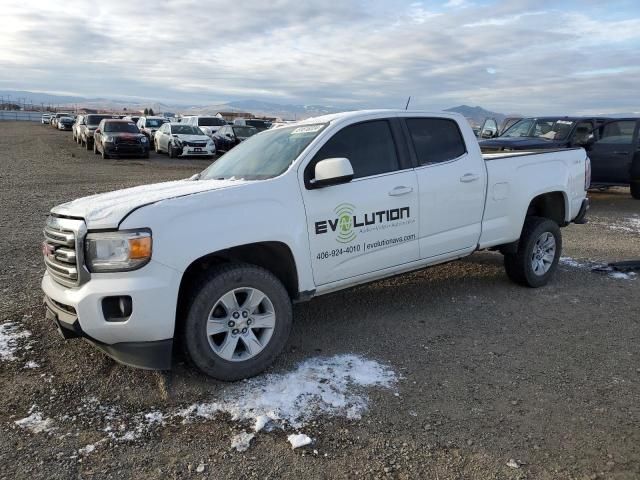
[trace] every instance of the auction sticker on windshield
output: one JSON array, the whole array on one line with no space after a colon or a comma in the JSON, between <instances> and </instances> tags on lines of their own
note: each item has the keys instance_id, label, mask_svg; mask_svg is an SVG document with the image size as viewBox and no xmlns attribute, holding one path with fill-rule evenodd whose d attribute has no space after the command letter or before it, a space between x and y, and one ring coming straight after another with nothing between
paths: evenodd
<instances>
[{"instance_id":1,"label":"auction sticker on windshield","mask_svg":"<svg viewBox=\"0 0 640 480\"><path fill-rule=\"evenodd\" d=\"M315 133L322 129L325 125L326 124L319 124L315 125L303 126L295 128L291 133L291 135L297 134L314 133Z\"/></svg>"}]
</instances>

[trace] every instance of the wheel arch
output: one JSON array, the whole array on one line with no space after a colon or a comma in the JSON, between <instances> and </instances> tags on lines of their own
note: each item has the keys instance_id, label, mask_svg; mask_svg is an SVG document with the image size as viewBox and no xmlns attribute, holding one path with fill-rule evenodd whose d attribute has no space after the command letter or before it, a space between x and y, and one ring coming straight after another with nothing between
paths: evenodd
<instances>
[{"instance_id":1,"label":"wheel arch","mask_svg":"<svg viewBox=\"0 0 640 480\"><path fill-rule=\"evenodd\" d=\"M525 218L534 216L551 219L560 226L564 226L569 222L567 217L569 208L568 199L565 192L561 191L552 191L539 194L530 201L526 211Z\"/></svg>"},{"instance_id":2,"label":"wheel arch","mask_svg":"<svg viewBox=\"0 0 640 480\"><path fill-rule=\"evenodd\" d=\"M195 287L195 282L201 273L214 266L226 263L242 263L255 265L266 269L276 276L283 284L291 299L298 299L300 295L298 273L293 254L289 246L282 242L276 241L263 241L234 247L210 253L194 260L183 273L180 283L178 297L178 303L176 311L176 330L178 330L183 320L188 307L187 302L189 290Z\"/></svg>"}]
</instances>

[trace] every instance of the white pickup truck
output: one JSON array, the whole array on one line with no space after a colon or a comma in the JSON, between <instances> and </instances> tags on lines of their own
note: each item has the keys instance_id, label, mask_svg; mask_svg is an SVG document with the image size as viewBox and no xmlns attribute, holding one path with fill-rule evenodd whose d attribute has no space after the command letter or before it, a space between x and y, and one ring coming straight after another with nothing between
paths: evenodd
<instances>
[{"instance_id":1,"label":"white pickup truck","mask_svg":"<svg viewBox=\"0 0 640 480\"><path fill-rule=\"evenodd\" d=\"M584 221L591 164L582 148L530 153L482 155L472 130L462 115L382 110L343 113L316 118L257 134L190 179L143 186L78 199L53 208L45 226L43 250L47 270L42 281L48 318L53 319L65 338L83 337L122 363L143 368L170 369L174 343L179 343L196 366L216 379L235 380L258 374L274 360L286 343L292 323L292 302L471 255L477 250L492 249L502 252L507 275L517 283L537 288L547 283L555 269L562 249L560 227Z\"/></svg>"}]
</instances>

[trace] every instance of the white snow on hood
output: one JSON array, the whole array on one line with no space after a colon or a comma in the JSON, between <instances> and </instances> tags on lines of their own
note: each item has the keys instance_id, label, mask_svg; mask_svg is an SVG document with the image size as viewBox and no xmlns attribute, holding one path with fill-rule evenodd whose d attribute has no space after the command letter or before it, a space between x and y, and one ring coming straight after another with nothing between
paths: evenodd
<instances>
[{"instance_id":1,"label":"white snow on hood","mask_svg":"<svg viewBox=\"0 0 640 480\"><path fill-rule=\"evenodd\" d=\"M180 180L140 186L84 197L56 206L51 210L52 214L83 218L86 222L89 229L102 228L115 228L123 218L133 209L167 199L238 185L245 182L242 180Z\"/></svg>"}]
</instances>

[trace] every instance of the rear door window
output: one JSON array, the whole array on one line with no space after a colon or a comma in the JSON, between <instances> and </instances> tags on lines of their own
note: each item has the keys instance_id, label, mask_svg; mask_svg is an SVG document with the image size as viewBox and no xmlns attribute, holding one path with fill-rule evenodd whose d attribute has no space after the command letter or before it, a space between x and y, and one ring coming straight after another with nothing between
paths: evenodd
<instances>
[{"instance_id":1,"label":"rear door window","mask_svg":"<svg viewBox=\"0 0 640 480\"><path fill-rule=\"evenodd\" d=\"M632 120L625 120L621 121L611 122L600 127L599 138L596 143L605 144L630 145L633 143L633 136L636 124L636 122Z\"/></svg>"},{"instance_id":2,"label":"rear door window","mask_svg":"<svg viewBox=\"0 0 640 480\"><path fill-rule=\"evenodd\" d=\"M345 127L328 140L316 155L311 163L312 168L318 161L329 158L347 158L351 162L354 172L354 178L361 178L399 170L399 163L395 144L388 120L375 120L352 125Z\"/></svg>"},{"instance_id":3,"label":"rear door window","mask_svg":"<svg viewBox=\"0 0 640 480\"><path fill-rule=\"evenodd\" d=\"M415 151L417 159L419 165L430 165L449 161L457 158L466 153L466 147L462 135L456 122L452 120L439 118L409 118L406 122Z\"/></svg>"}]
</instances>

